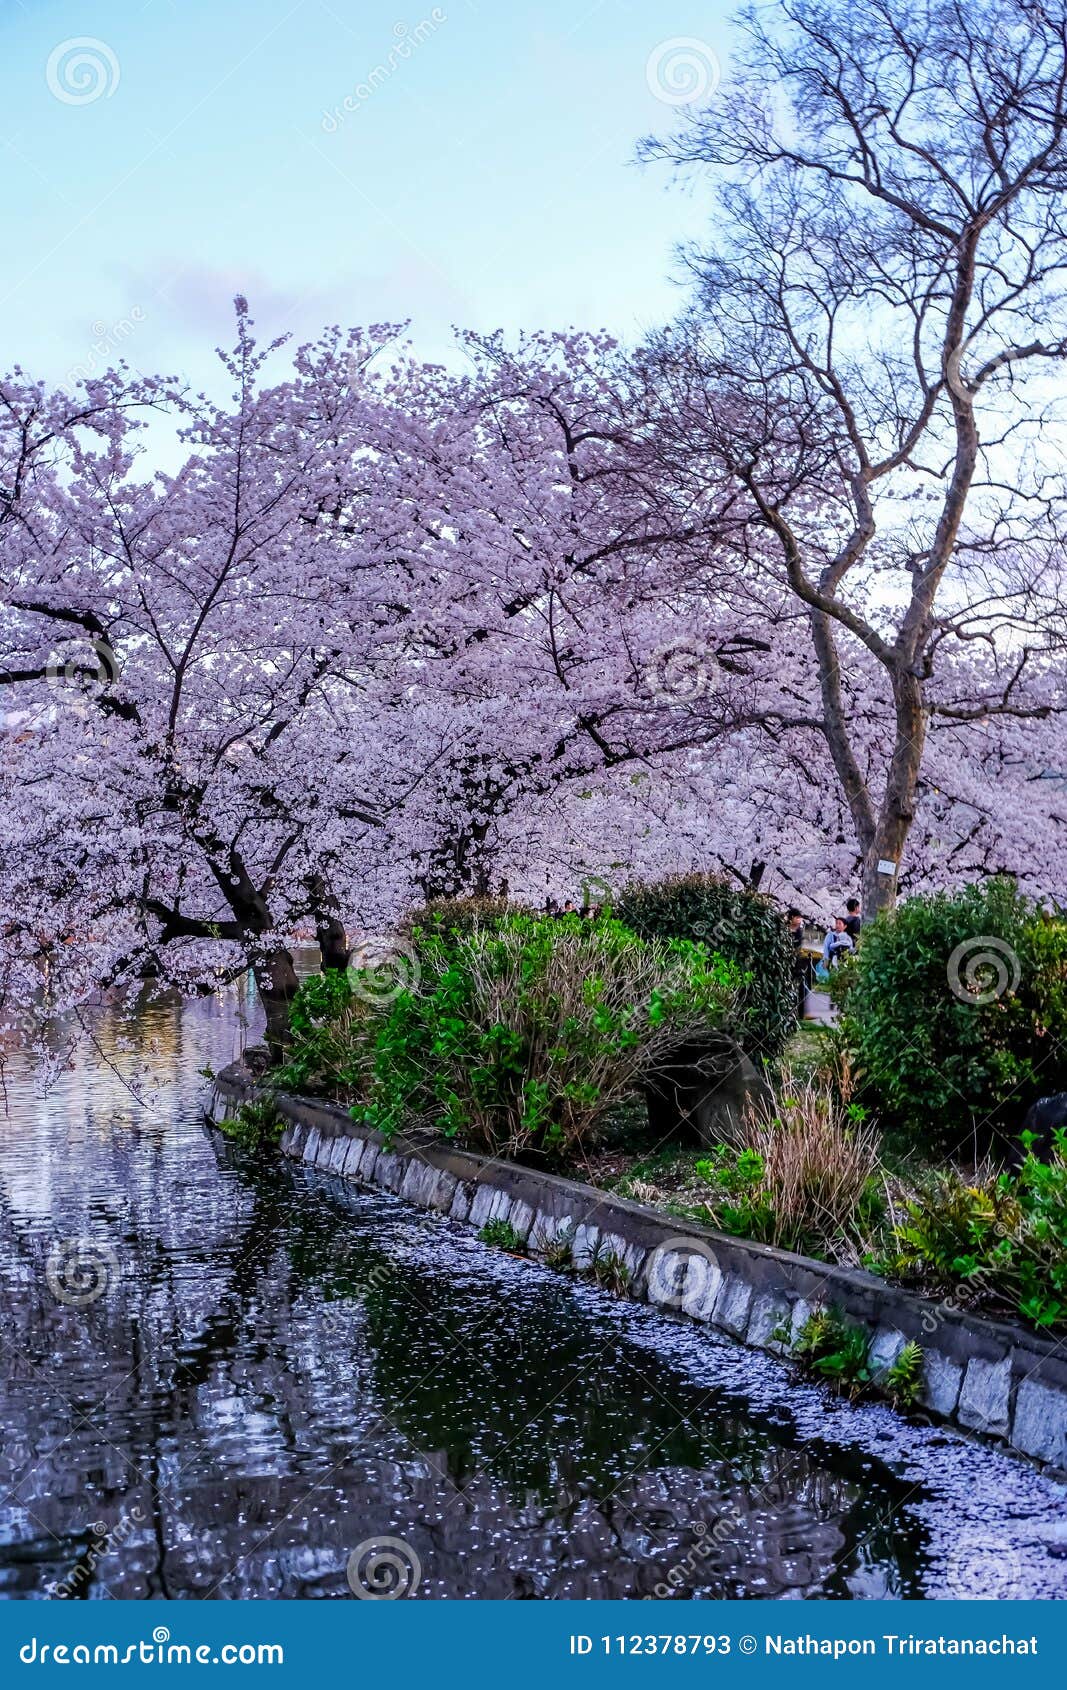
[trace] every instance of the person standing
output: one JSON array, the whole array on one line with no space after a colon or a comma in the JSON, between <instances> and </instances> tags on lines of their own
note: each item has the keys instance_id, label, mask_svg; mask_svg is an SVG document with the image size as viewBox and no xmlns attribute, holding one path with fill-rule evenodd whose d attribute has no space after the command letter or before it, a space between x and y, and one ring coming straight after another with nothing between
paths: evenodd
<instances>
[{"instance_id":1,"label":"person standing","mask_svg":"<svg viewBox=\"0 0 1067 1690\"><path fill-rule=\"evenodd\" d=\"M787 914L787 931L789 940L793 947L793 975L797 992L798 1017L803 1020L807 993L810 985L810 962L803 950L805 926L804 917L798 909L791 907Z\"/></svg>"},{"instance_id":2,"label":"person standing","mask_svg":"<svg viewBox=\"0 0 1067 1690\"><path fill-rule=\"evenodd\" d=\"M845 931L849 934L854 942L858 940L862 925L862 917L860 901L853 896L846 901Z\"/></svg>"}]
</instances>

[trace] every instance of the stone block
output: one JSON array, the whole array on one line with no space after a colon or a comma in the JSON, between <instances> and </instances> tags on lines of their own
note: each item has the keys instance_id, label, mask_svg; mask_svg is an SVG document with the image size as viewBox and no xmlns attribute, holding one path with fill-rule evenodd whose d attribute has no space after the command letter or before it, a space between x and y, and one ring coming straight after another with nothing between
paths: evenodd
<instances>
[{"instance_id":1,"label":"stone block","mask_svg":"<svg viewBox=\"0 0 1067 1690\"><path fill-rule=\"evenodd\" d=\"M658 1247L648 1256L645 1293L650 1304L674 1310L681 1310L684 1300L687 1274L691 1257L685 1250Z\"/></svg>"},{"instance_id":2,"label":"stone block","mask_svg":"<svg viewBox=\"0 0 1067 1690\"><path fill-rule=\"evenodd\" d=\"M714 1325L739 1340L744 1337L747 1329L753 1297L753 1288L746 1281L731 1275L726 1278L714 1311Z\"/></svg>"},{"instance_id":3,"label":"stone block","mask_svg":"<svg viewBox=\"0 0 1067 1690\"><path fill-rule=\"evenodd\" d=\"M881 1373L894 1365L907 1341L904 1334L895 1328L885 1326L878 1328L870 1345L868 1355L869 1365L874 1373Z\"/></svg>"},{"instance_id":4,"label":"stone block","mask_svg":"<svg viewBox=\"0 0 1067 1690\"><path fill-rule=\"evenodd\" d=\"M471 1205L471 1193L469 1188L463 1181L457 1181L456 1187L448 1213L452 1219L462 1222L469 1220Z\"/></svg>"},{"instance_id":5,"label":"stone block","mask_svg":"<svg viewBox=\"0 0 1067 1690\"><path fill-rule=\"evenodd\" d=\"M436 1174L428 1205L432 1209L440 1213L449 1213L458 1185L456 1177L447 1170L439 1169Z\"/></svg>"},{"instance_id":6,"label":"stone block","mask_svg":"<svg viewBox=\"0 0 1067 1690\"><path fill-rule=\"evenodd\" d=\"M1007 1355L1001 1360L993 1362L973 1357L968 1363L961 1391L957 1417L962 1425L991 1435L1003 1437L1008 1433L1011 1377L1011 1359Z\"/></svg>"},{"instance_id":7,"label":"stone block","mask_svg":"<svg viewBox=\"0 0 1067 1690\"><path fill-rule=\"evenodd\" d=\"M600 1238L599 1230L594 1224L582 1223L575 1229L572 1257L574 1267L579 1271L588 1271L591 1266Z\"/></svg>"},{"instance_id":8,"label":"stone block","mask_svg":"<svg viewBox=\"0 0 1067 1690\"><path fill-rule=\"evenodd\" d=\"M533 1226L535 1213L531 1205L522 1199L515 1199L511 1204L510 1211L507 1218L517 1237L525 1244L528 1239Z\"/></svg>"},{"instance_id":9,"label":"stone block","mask_svg":"<svg viewBox=\"0 0 1067 1690\"><path fill-rule=\"evenodd\" d=\"M494 1187L486 1183L479 1183L475 1189L469 1212L469 1220L471 1225L479 1229L491 1219L494 1202L498 1195Z\"/></svg>"},{"instance_id":10,"label":"stone block","mask_svg":"<svg viewBox=\"0 0 1067 1690\"><path fill-rule=\"evenodd\" d=\"M686 1268L681 1307L683 1312L691 1318L703 1322L710 1322L723 1284L723 1273L717 1262L712 1259L710 1253L706 1255L695 1253L689 1255Z\"/></svg>"},{"instance_id":11,"label":"stone block","mask_svg":"<svg viewBox=\"0 0 1067 1690\"><path fill-rule=\"evenodd\" d=\"M802 1331L813 1311L811 1303L803 1298L798 1298L793 1305L791 1314L789 1346L791 1350L796 1344Z\"/></svg>"},{"instance_id":12,"label":"stone block","mask_svg":"<svg viewBox=\"0 0 1067 1690\"><path fill-rule=\"evenodd\" d=\"M1043 1384L1039 1379L1026 1378L1019 1384L1010 1441L1013 1446L1026 1454L1059 1467L1067 1468L1067 1394Z\"/></svg>"},{"instance_id":13,"label":"stone block","mask_svg":"<svg viewBox=\"0 0 1067 1690\"><path fill-rule=\"evenodd\" d=\"M923 1361L923 1383L921 1399L925 1406L935 1413L946 1418L951 1418L955 1413L959 1399L964 1369L941 1352L934 1350L925 1350Z\"/></svg>"},{"instance_id":14,"label":"stone block","mask_svg":"<svg viewBox=\"0 0 1067 1690\"><path fill-rule=\"evenodd\" d=\"M381 1189L395 1193L400 1189L407 1162L394 1152L382 1150L375 1165L374 1176L374 1183Z\"/></svg>"},{"instance_id":15,"label":"stone block","mask_svg":"<svg viewBox=\"0 0 1067 1690\"><path fill-rule=\"evenodd\" d=\"M747 1327L746 1342L752 1346L778 1354L788 1351L788 1337L774 1336L784 1330L788 1334L790 1323L790 1310L788 1302L784 1297L771 1294L762 1294L754 1298Z\"/></svg>"}]
</instances>

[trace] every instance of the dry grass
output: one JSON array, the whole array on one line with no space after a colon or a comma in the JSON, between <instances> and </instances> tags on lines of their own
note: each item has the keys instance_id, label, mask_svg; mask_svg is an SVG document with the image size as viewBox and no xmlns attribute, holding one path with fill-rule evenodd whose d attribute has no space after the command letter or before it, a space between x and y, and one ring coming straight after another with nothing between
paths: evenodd
<instances>
[{"instance_id":1,"label":"dry grass","mask_svg":"<svg viewBox=\"0 0 1067 1690\"><path fill-rule=\"evenodd\" d=\"M843 1254L852 1254L862 1240L864 1200L879 1169L878 1136L872 1124L850 1118L838 1088L817 1078L794 1086L786 1074L775 1114L756 1121L748 1138L749 1147L763 1159L763 1174L759 1189L773 1213L771 1242L789 1248L800 1248L841 1259Z\"/></svg>"}]
</instances>

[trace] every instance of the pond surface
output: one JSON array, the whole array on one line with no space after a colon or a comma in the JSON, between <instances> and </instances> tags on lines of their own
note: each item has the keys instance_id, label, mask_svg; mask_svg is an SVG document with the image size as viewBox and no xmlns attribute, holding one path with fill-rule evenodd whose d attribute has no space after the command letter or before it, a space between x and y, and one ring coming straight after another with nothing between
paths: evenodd
<instances>
[{"instance_id":1,"label":"pond surface","mask_svg":"<svg viewBox=\"0 0 1067 1690\"><path fill-rule=\"evenodd\" d=\"M245 1042L252 1001L235 990L216 999L103 1011L69 1050L60 1078L42 1095L27 1060L8 1058L0 1154L0 1595L12 1598L351 1597L348 1567L358 1588L409 1589L418 1598L752 1597L817 1598L1067 1594L1062 1490L1006 1456L935 1430L907 1426L881 1407L854 1411L809 1386L791 1384L777 1362L485 1247L455 1225L278 1159L240 1153L203 1123L204 1065L223 1066Z\"/></svg>"}]
</instances>

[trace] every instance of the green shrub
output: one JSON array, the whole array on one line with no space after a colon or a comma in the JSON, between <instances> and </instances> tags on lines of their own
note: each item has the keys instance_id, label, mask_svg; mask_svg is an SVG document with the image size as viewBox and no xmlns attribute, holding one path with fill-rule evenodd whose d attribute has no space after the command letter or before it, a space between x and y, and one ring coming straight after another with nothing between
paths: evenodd
<instances>
[{"instance_id":1,"label":"green shrub","mask_svg":"<svg viewBox=\"0 0 1067 1690\"><path fill-rule=\"evenodd\" d=\"M491 929L508 917L530 913L520 905L513 903L506 897L494 896L471 896L465 897L434 899L408 912L399 926L401 934L409 937L414 933L465 933L479 929Z\"/></svg>"},{"instance_id":2,"label":"green shrub","mask_svg":"<svg viewBox=\"0 0 1067 1690\"><path fill-rule=\"evenodd\" d=\"M1067 1327L1067 1136L1061 1128L1055 1135L1055 1149L1048 1163L1037 1159L1030 1148L1017 1174L1002 1173L969 1185L954 1173L939 1173L920 1197L908 1202L906 1219L894 1228L896 1253L876 1266L886 1273L963 1302L1008 1304L1035 1328Z\"/></svg>"},{"instance_id":3,"label":"green shrub","mask_svg":"<svg viewBox=\"0 0 1067 1690\"><path fill-rule=\"evenodd\" d=\"M1015 1136L1028 1104L1037 1096L1067 1088L1067 921L1049 919L1007 880L995 879L954 893L912 898L866 927L856 956L838 970L834 989L843 1009L842 1032L856 1054L859 1077L883 1124L925 1144L932 1140L951 1150L969 1142L982 1148L999 1135Z\"/></svg>"},{"instance_id":4,"label":"green shrub","mask_svg":"<svg viewBox=\"0 0 1067 1690\"><path fill-rule=\"evenodd\" d=\"M370 1018L372 1005L355 995L352 984L357 972L350 969L344 972L332 970L302 981L290 1007L291 1040L284 1064L275 1070L272 1078L279 1089L311 1094L324 1093L348 1102L364 1093L369 1075L370 1055L365 1040L356 1036L356 1025Z\"/></svg>"},{"instance_id":5,"label":"green shrub","mask_svg":"<svg viewBox=\"0 0 1067 1690\"><path fill-rule=\"evenodd\" d=\"M806 1370L816 1375L853 1401L872 1395L882 1396L899 1408L910 1407L917 1401L922 1388L924 1355L921 1346L913 1340L903 1345L895 1361L888 1367L878 1370L871 1365L869 1332L862 1323L850 1321L839 1308L822 1306L812 1311L796 1338L792 1353ZM783 1331L780 1335L784 1342L788 1335Z\"/></svg>"},{"instance_id":6,"label":"green shrub","mask_svg":"<svg viewBox=\"0 0 1067 1690\"><path fill-rule=\"evenodd\" d=\"M869 1337L865 1326L849 1321L837 1308L821 1308L813 1311L798 1334L793 1353L806 1367L852 1400L856 1400L867 1392L875 1377L869 1362Z\"/></svg>"},{"instance_id":7,"label":"green shrub","mask_svg":"<svg viewBox=\"0 0 1067 1690\"><path fill-rule=\"evenodd\" d=\"M657 883L627 885L614 906L614 914L644 938L682 938L700 943L736 964L745 977L727 1031L731 1032L753 1060L771 1062L779 1056L797 1022L797 992L793 972L793 954L781 915L767 898L708 874L695 873L671 877Z\"/></svg>"},{"instance_id":8,"label":"green shrub","mask_svg":"<svg viewBox=\"0 0 1067 1690\"><path fill-rule=\"evenodd\" d=\"M524 1247L523 1240L510 1222L504 1219L491 1219L479 1230L478 1237L481 1242L514 1253L523 1253Z\"/></svg>"},{"instance_id":9,"label":"green shrub","mask_svg":"<svg viewBox=\"0 0 1067 1690\"><path fill-rule=\"evenodd\" d=\"M235 1116L227 1118L220 1123L220 1129L224 1135L247 1149L256 1150L268 1148L276 1144L281 1137L285 1124L278 1112L274 1098L270 1096L257 1101L249 1101L241 1104Z\"/></svg>"},{"instance_id":10,"label":"green shrub","mask_svg":"<svg viewBox=\"0 0 1067 1690\"><path fill-rule=\"evenodd\" d=\"M412 963L406 983L384 998L364 986L358 971L349 970L348 997L340 992L334 1012L297 994L302 1031L297 1032L279 1083L309 1082L352 1104L386 1134L421 1123L494 1154L514 1155L532 1151L559 1158L587 1136L637 1085L647 1068L695 1028L720 1025L729 1014L739 983L738 969L687 941L644 941L613 919L552 918L513 912L486 926L413 928L407 941Z\"/></svg>"}]
</instances>

